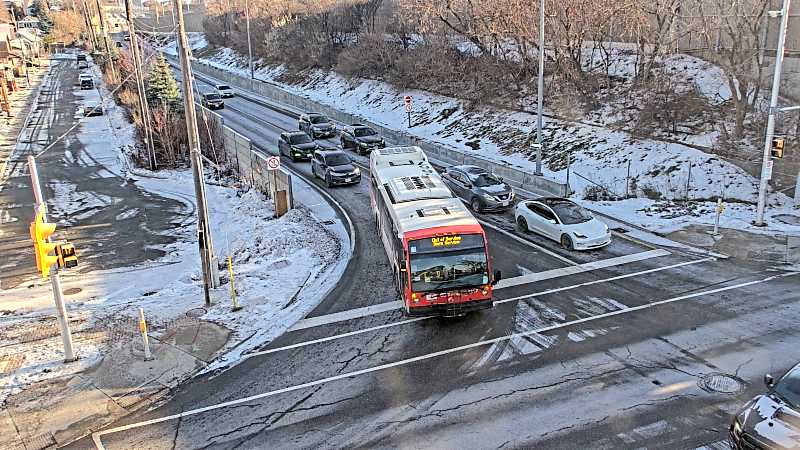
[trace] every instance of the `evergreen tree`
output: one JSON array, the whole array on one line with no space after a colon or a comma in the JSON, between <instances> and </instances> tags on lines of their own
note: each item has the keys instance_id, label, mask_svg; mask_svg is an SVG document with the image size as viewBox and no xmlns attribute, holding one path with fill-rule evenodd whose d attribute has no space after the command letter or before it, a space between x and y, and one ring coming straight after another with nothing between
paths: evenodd
<instances>
[{"instance_id":1,"label":"evergreen tree","mask_svg":"<svg viewBox=\"0 0 800 450\"><path fill-rule=\"evenodd\" d=\"M50 16L50 12L48 3L44 0L35 0L31 6L31 13L39 19L40 23L40 28L44 34L48 34L52 28L53 22Z\"/></svg>"},{"instance_id":2,"label":"evergreen tree","mask_svg":"<svg viewBox=\"0 0 800 450\"><path fill-rule=\"evenodd\" d=\"M155 61L148 77L147 95L148 99L151 104L167 104L175 108L180 107L181 101L181 95L172 71L163 56L164 55L160 55Z\"/></svg>"}]
</instances>

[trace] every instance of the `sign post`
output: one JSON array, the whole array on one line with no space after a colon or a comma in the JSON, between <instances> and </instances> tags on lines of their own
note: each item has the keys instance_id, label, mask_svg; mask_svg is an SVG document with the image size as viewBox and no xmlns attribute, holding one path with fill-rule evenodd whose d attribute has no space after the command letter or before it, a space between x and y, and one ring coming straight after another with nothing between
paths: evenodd
<instances>
[{"instance_id":1,"label":"sign post","mask_svg":"<svg viewBox=\"0 0 800 450\"><path fill-rule=\"evenodd\" d=\"M412 102L412 98L409 94L404 96L404 101L405 109L407 113L408 121L408 128L411 128L411 122Z\"/></svg>"}]
</instances>

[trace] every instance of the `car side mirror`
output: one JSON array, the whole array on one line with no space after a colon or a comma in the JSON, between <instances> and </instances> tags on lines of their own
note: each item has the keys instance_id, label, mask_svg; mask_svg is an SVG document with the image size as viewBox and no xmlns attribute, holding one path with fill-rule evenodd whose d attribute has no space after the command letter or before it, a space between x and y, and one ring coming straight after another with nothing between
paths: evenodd
<instances>
[{"instance_id":1,"label":"car side mirror","mask_svg":"<svg viewBox=\"0 0 800 450\"><path fill-rule=\"evenodd\" d=\"M502 278L502 274L501 271L497 270L495 270L493 275L492 286L496 285Z\"/></svg>"},{"instance_id":2,"label":"car side mirror","mask_svg":"<svg viewBox=\"0 0 800 450\"><path fill-rule=\"evenodd\" d=\"M548 221L552 224L557 224L557 221L554 219L548 219Z\"/></svg>"},{"instance_id":3,"label":"car side mirror","mask_svg":"<svg viewBox=\"0 0 800 450\"><path fill-rule=\"evenodd\" d=\"M772 389L774 386L774 379L772 375L768 373L764 375L764 384L765 384L767 388Z\"/></svg>"},{"instance_id":4,"label":"car side mirror","mask_svg":"<svg viewBox=\"0 0 800 450\"><path fill-rule=\"evenodd\" d=\"M470 183L466 183L464 184L465 188L470 189L472 188L472 185Z\"/></svg>"}]
</instances>

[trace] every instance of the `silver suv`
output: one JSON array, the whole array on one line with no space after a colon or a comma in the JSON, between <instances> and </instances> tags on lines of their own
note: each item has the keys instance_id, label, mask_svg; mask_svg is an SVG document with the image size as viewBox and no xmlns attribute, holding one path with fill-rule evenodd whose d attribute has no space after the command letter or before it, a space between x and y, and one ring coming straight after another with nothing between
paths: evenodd
<instances>
[{"instance_id":1,"label":"silver suv","mask_svg":"<svg viewBox=\"0 0 800 450\"><path fill-rule=\"evenodd\" d=\"M800 449L800 363L790 370L776 382L770 374L764 375L764 382L768 389L767 393L756 396L746 404L742 408L735 416L728 432L733 449Z\"/></svg>"},{"instance_id":2,"label":"silver suv","mask_svg":"<svg viewBox=\"0 0 800 450\"><path fill-rule=\"evenodd\" d=\"M492 211L500 211L508 209L514 205L515 195L512 188L500 178L477 166L465 165L449 167L443 175L443 179L453 192L457 196L469 204L472 209L477 212Z\"/></svg>"}]
</instances>

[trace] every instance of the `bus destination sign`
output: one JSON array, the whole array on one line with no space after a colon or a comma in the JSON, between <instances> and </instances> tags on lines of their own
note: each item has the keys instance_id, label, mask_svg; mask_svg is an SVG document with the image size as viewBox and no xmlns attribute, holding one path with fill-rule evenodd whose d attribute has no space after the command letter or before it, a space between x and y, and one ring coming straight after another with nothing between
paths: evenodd
<instances>
[{"instance_id":1,"label":"bus destination sign","mask_svg":"<svg viewBox=\"0 0 800 450\"><path fill-rule=\"evenodd\" d=\"M435 237L431 238L431 243L434 248L439 247L445 247L456 246L460 244L463 238L459 235L452 235L448 236Z\"/></svg>"}]
</instances>

